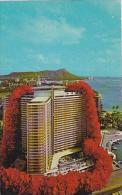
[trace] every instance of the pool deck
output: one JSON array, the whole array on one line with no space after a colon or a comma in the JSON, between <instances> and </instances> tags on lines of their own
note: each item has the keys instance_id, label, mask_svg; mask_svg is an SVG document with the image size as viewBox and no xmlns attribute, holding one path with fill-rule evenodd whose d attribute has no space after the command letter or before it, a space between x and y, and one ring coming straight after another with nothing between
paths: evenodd
<instances>
[{"instance_id":1,"label":"pool deck","mask_svg":"<svg viewBox=\"0 0 122 195\"><path fill-rule=\"evenodd\" d=\"M102 138L103 136L102 145L105 149L106 147L106 145L108 142L113 140L114 141L118 139L121 139L122 141L122 131L113 130L115 131L113 131L109 130L104 132L103 130L102 135L103 133Z\"/></svg>"}]
</instances>

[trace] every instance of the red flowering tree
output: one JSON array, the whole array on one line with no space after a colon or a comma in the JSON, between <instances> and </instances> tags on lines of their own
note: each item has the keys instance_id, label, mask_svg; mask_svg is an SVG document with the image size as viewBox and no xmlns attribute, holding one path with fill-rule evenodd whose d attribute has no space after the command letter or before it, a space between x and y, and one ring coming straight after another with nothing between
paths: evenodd
<instances>
[{"instance_id":1,"label":"red flowering tree","mask_svg":"<svg viewBox=\"0 0 122 195\"><path fill-rule=\"evenodd\" d=\"M107 152L103 148L99 146L101 140L100 125L98 119L95 101L95 95L93 91L89 85L82 81L78 82L71 83L66 86L66 91L74 91L82 94L82 95L85 100L86 112L87 124L88 138L84 141L84 145L83 149L86 156L90 156L94 162L94 168L92 171L80 172L74 171L70 172L65 175L60 174L56 177L52 176L51 177L41 176L31 176L27 174L11 168L6 169L2 167L0 169L0 184L3 191L7 189L11 190L19 195L28 195L26 194L39 195L41 194L46 195L73 195L80 191L91 192L100 189L104 187L108 179L111 174L112 168L112 161L111 157L109 157ZM12 145L11 149L8 151L11 153L15 152L15 145L16 141L15 136L16 132L15 130L17 126L18 115L14 114L15 113L14 108L19 115L18 101L23 93L24 95L24 89L22 94L20 89L18 92L17 99L15 98L13 107L12 112L8 110L6 115L6 119L5 128L6 132L3 136L3 142L6 145L2 147L4 155L8 147ZM6 133L12 134L11 142L6 135ZM32 88L28 88L27 92L31 92ZM7 118L11 120L7 124ZM12 122L15 118L14 126ZM12 93L15 94L16 90ZM9 102L9 106L11 105ZM10 129L10 131L7 130Z\"/></svg>"},{"instance_id":2,"label":"red flowering tree","mask_svg":"<svg viewBox=\"0 0 122 195\"><path fill-rule=\"evenodd\" d=\"M3 130L3 135L1 147L1 156L3 161L5 161L9 156L9 161L12 162L12 161L16 156L19 151L20 147L19 142L20 144L20 99L23 95L32 93L33 90L31 86L26 85L22 85L22 86L17 87L13 92L9 98L7 107L5 113L5 118Z\"/></svg>"}]
</instances>

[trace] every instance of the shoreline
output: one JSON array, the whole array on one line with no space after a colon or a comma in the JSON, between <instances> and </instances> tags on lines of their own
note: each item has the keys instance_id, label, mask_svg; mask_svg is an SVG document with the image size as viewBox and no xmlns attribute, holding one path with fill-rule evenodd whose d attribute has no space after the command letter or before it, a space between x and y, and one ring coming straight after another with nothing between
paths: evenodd
<instances>
[{"instance_id":1,"label":"shoreline","mask_svg":"<svg viewBox=\"0 0 122 195\"><path fill-rule=\"evenodd\" d=\"M122 140L122 131L115 130L110 132L108 131L102 132L102 141L101 145L106 151L107 149L108 154L112 156L113 160L113 165L115 165L115 167L120 167L118 168L122 169L122 157L120 152L118 148L117 150L118 147L115 147L116 150L114 152L114 144L117 144L119 141L121 144ZM121 145L120 146L121 148Z\"/></svg>"},{"instance_id":2,"label":"shoreline","mask_svg":"<svg viewBox=\"0 0 122 195\"><path fill-rule=\"evenodd\" d=\"M106 150L107 148L106 144L109 142L112 144L110 145L112 145L114 141L121 140L122 140L122 131L114 130L104 130L106 131L102 131L102 141L101 146L105 148Z\"/></svg>"}]
</instances>

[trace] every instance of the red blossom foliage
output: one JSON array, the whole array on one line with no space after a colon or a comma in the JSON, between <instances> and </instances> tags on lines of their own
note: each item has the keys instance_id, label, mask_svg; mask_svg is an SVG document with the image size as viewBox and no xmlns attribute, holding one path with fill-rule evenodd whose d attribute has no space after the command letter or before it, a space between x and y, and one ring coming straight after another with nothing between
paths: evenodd
<instances>
[{"instance_id":1,"label":"red blossom foliage","mask_svg":"<svg viewBox=\"0 0 122 195\"><path fill-rule=\"evenodd\" d=\"M41 176L31 176L23 172L21 172L15 169L11 168L6 169L2 167L0 169L0 186L2 187L3 191L7 189L11 189L19 195L28 195L26 194L39 195L41 194L46 195L73 195L81 190L86 190L84 191L91 192L100 189L104 187L108 179L111 174L112 168L112 161L111 157L109 157L107 152L103 148L99 146L101 140L100 127L98 119L95 101L95 95L93 91L89 85L82 81L78 82L74 82L66 86L66 91L74 91L82 93L85 100L86 110L87 122L88 138L84 142L84 146L83 150L85 155L91 156L95 163L93 172L88 171L80 173L76 171L70 172L65 175L60 174L56 177L52 176L51 177ZM9 135L12 133L12 142L9 141L5 135L3 137L4 141L7 145L3 147L3 153L7 150L4 148L12 145L13 147L9 150L14 153L15 144L16 140L15 139L15 132L16 122L17 118L14 110L15 109L18 115L19 110L18 107L18 101L22 94L20 89L17 94L13 92L16 96L13 107L12 112L8 109L6 116L6 122L10 120L9 124L5 124L6 130ZM13 126L12 123L14 116L16 119ZM25 92L31 91L31 88ZM14 97L13 96L12 101L13 101ZM12 104L10 102L9 106Z\"/></svg>"},{"instance_id":2,"label":"red blossom foliage","mask_svg":"<svg viewBox=\"0 0 122 195\"><path fill-rule=\"evenodd\" d=\"M31 86L26 85L22 85L22 86L17 87L13 92L9 98L8 103L7 110L6 108L5 114L5 118L3 130L3 134L1 148L1 157L4 162L7 156L10 156L10 161L12 161L16 155L19 149L20 148L18 143L20 142L20 131L19 127L20 121L20 99L23 95L32 93L33 90Z\"/></svg>"}]
</instances>

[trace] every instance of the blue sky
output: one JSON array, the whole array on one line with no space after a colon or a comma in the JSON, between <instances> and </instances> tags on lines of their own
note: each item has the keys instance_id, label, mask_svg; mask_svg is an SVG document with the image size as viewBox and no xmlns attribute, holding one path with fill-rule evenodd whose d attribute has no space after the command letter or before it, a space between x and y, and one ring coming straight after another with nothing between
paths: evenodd
<instances>
[{"instance_id":1,"label":"blue sky","mask_svg":"<svg viewBox=\"0 0 122 195\"><path fill-rule=\"evenodd\" d=\"M75 74L85 76L121 76L120 49L120 24L121 20L120 11L120 0L47 0L33 1L13 2L0 2L0 44L1 42L0 51L0 74L7 74L11 72L22 71L38 71L47 69L52 70L64 68Z\"/></svg>"}]
</instances>

